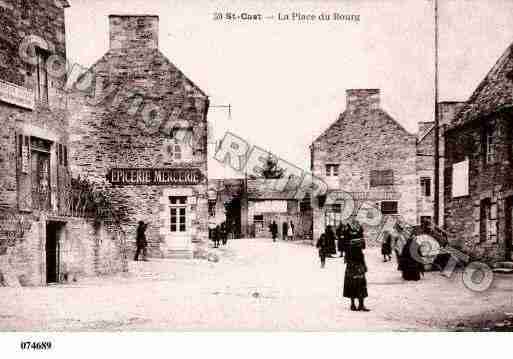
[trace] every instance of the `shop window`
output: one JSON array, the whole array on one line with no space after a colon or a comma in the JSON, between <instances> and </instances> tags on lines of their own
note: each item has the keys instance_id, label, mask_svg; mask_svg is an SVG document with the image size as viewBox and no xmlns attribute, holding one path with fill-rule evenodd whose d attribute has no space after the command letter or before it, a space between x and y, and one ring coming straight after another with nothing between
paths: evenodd
<instances>
[{"instance_id":1,"label":"shop window","mask_svg":"<svg viewBox=\"0 0 513 359\"><path fill-rule=\"evenodd\" d=\"M186 205L187 201L187 197L181 196L179 197L170 197L170 230L172 233L181 232L186 232L187 230L186 217L187 213L187 209Z\"/></svg>"},{"instance_id":2,"label":"shop window","mask_svg":"<svg viewBox=\"0 0 513 359\"><path fill-rule=\"evenodd\" d=\"M429 177L421 177L420 179L421 191L421 195L425 197L430 197L431 195L431 178Z\"/></svg>"},{"instance_id":3,"label":"shop window","mask_svg":"<svg viewBox=\"0 0 513 359\"><path fill-rule=\"evenodd\" d=\"M370 175L370 187L375 187L379 186L392 185L394 184L394 177L393 170L371 170Z\"/></svg>"},{"instance_id":4,"label":"shop window","mask_svg":"<svg viewBox=\"0 0 513 359\"><path fill-rule=\"evenodd\" d=\"M36 47L36 55L37 59L36 72L36 85L35 87L36 99L39 103L43 104L48 105L48 94L49 84L47 72L46 67L46 63L49 56L49 52L40 48Z\"/></svg>"},{"instance_id":5,"label":"shop window","mask_svg":"<svg viewBox=\"0 0 513 359\"><path fill-rule=\"evenodd\" d=\"M338 177L339 173L339 165L337 164L328 164L324 167L326 167L326 176Z\"/></svg>"},{"instance_id":6,"label":"shop window","mask_svg":"<svg viewBox=\"0 0 513 359\"><path fill-rule=\"evenodd\" d=\"M398 202L396 201L385 201L381 202L381 210L382 214L397 214L398 212Z\"/></svg>"}]
</instances>

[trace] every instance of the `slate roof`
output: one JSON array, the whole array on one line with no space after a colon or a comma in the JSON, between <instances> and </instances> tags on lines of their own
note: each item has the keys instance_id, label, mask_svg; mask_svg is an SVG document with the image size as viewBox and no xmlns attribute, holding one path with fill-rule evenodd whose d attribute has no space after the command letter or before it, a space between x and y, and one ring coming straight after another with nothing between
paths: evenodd
<instances>
[{"instance_id":1,"label":"slate roof","mask_svg":"<svg viewBox=\"0 0 513 359\"><path fill-rule=\"evenodd\" d=\"M342 128L345 121L349 121L353 118L358 117L359 119L362 115L351 113L347 110L339 115L338 119L333 122L323 133L316 138L313 142L314 143L318 142L324 138L329 136L333 129L338 127ZM377 113L379 120L390 123L394 125L408 136L417 137L408 131L398 122L394 119L385 111L381 109L371 110ZM362 116L368 116L367 114Z\"/></svg>"},{"instance_id":2,"label":"slate roof","mask_svg":"<svg viewBox=\"0 0 513 359\"><path fill-rule=\"evenodd\" d=\"M503 108L509 107L513 106L513 44L511 44L499 59L475 90L463 108L457 116L452 127L458 126L477 119L485 117Z\"/></svg>"}]
</instances>

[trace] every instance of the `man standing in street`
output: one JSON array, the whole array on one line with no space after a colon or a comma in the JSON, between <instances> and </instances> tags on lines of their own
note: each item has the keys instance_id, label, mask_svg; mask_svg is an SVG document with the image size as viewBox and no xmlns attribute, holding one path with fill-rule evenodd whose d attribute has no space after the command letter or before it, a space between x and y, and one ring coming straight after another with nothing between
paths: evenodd
<instances>
[{"instance_id":1,"label":"man standing in street","mask_svg":"<svg viewBox=\"0 0 513 359\"><path fill-rule=\"evenodd\" d=\"M138 224L136 238L136 245L137 247L134 259L136 261L138 261L139 255L142 250L143 261L148 261L147 256L147 242L146 238L145 233L147 227L147 223L146 225L142 220L138 222Z\"/></svg>"},{"instance_id":2,"label":"man standing in street","mask_svg":"<svg viewBox=\"0 0 513 359\"><path fill-rule=\"evenodd\" d=\"M282 238L283 240L287 240L288 232L288 224L285 220L282 225Z\"/></svg>"},{"instance_id":3,"label":"man standing in street","mask_svg":"<svg viewBox=\"0 0 513 359\"><path fill-rule=\"evenodd\" d=\"M276 239L278 231L278 226L274 220L273 221L270 226L270 231L272 235L273 242L276 242Z\"/></svg>"}]
</instances>

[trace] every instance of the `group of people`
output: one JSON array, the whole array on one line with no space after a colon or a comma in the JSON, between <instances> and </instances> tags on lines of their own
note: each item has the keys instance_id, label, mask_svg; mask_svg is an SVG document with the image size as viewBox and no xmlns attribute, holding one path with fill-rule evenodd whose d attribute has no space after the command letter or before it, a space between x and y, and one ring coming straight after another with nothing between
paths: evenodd
<instances>
[{"instance_id":1,"label":"group of people","mask_svg":"<svg viewBox=\"0 0 513 359\"><path fill-rule=\"evenodd\" d=\"M352 234L351 233L352 228L350 223L358 223L355 218L354 220L348 223L340 223L337 227L335 232L331 225L326 226L324 233L322 233L317 243L317 247L319 250L319 254L321 261L321 267L325 266L326 258L337 256L337 249L342 258L347 249ZM363 230L361 226L357 227L362 231L361 238L363 238Z\"/></svg>"},{"instance_id":2,"label":"group of people","mask_svg":"<svg viewBox=\"0 0 513 359\"><path fill-rule=\"evenodd\" d=\"M384 231L381 251L384 262L391 261L392 249L395 253L398 265L397 269L402 272L402 279L409 281L419 281L424 274L424 263L420 249L420 247L415 239L415 233L413 227L401 228L401 235L387 231Z\"/></svg>"},{"instance_id":3,"label":"group of people","mask_svg":"<svg viewBox=\"0 0 513 359\"><path fill-rule=\"evenodd\" d=\"M224 247L227 243L228 239L228 230L227 225L225 221L224 221L220 224L218 224L214 226L211 230L211 240L212 240L214 244L214 248L219 248L221 243Z\"/></svg>"},{"instance_id":4,"label":"group of people","mask_svg":"<svg viewBox=\"0 0 513 359\"><path fill-rule=\"evenodd\" d=\"M335 233L329 224L319 238L316 245L318 249L322 269L325 267L326 257L335 257L337 250L334 242L338 241L338 249L346 264L344 279L343 296L351 301L350 307L351 311L370 311L365 305L364 300L368 296L366 274L368 270L363 251L366 247L363 228L354 216L346 223L340 223ZM424 266L419 246L416 241L414 227L402 228L400 233L384 232L381 251L384 262L391 261L392 250L395 251L398 262L398 270L402 272L402 279L409 281L418 281L424 273ZM358 306L355 304L358 299Z\"/></svg>"},{"instance_id":5,"label":"group of people","mask_svg":"<svg viewBox=\"0 0 513 359\"><path fill-rule=\"evenodd\" d=\"M316 246L318 249L321 262L321 267L324 269L326 258L335 256L337 251L335 241L338 240L338 248L340 252L340 257L344 257L346 265L346 269L344 278L343 297L349 298L351 302L350 309L353 311L361 311L366 312L370 310L364 304L364 299L368 296L366 276L367 268L363 251L365 247L363 228L356 218L352 217L348 223L340 223L334 234L332 226L328 225L324 233L321 234ZM356 306L356 300L358 300L358 306Z\"/></svg>"},{"instance_id":6,"label":"group of people","mask_svg":"<svg viewBox=\"0 0 513 359\"><path fill-rule=\"evenodd\" d=\"M294 225L292 221L288 222L283 222L282 225L282 236L283 240L293 240L294 236ZM273 242L275 242L278 235L278 226L275 220L273 220L271 224L269 226L269 232L270 230L272 236Z\"/></svg>"}]
</instances>

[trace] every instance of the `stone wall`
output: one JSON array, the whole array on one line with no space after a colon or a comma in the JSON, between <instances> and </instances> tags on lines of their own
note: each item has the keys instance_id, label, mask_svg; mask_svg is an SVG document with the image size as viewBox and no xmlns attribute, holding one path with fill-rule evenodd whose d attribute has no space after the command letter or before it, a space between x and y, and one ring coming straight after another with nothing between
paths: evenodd
<instances>
[{"instance_id":1,"label":"stone wall","mask_svg":"<svg viewBox=\"0 0 513 359\"><path fill-rule=\"evenodd\" d=\"M72 171L104 185L113 198L115 207L128 213L125 227L131 246L135 248L135 230L138 220L150 223L147 234L151 256L165 256L168 252L165 236L168 230L169 202L168 196L187 192L197 201L190 205L192 233L192 242L197 244L208 243L207 152L207 115L209 103L208 97L158 50L158 17L113 15L109 17L111 48L88 72L93 79L93 86L86 92L77 91L69 97L70 123L70 161ZM111 168L181 168L200 169L202 180L197 185L177 186L136 186L112 187L106 180L106 176ZM184 152L181 159L172 158L168 153L169 145L179 144ZM177 136L173 129L183 129L184 137ZM191 250L189 243L184 250Z\"/></svg>"},{"instance_id":2,"label":"stone wall","mask_svg":"<svg viewBox=\"0 0 513 359\"><path fill-rule=\"evenodd\" d=\"M36 85L37 77L35 66L22 59L20 55L20 47L28 36L36 36L40 39L27 42L47 50L54 59L60 59L60 64L65 63L66 56L64 14L64 9L53 0L30 1L10 0L3 0L0 4L0 21L2 28L0 35L0 80L34 91ZM9 104L0 101L0 121L2 125L0 160L0 207L17 208L21 189L30 190L31 186L29 176L23 175L17 177L16 172L17 161L16 152L16 134L40 137L61 143L67 143L67 133L66 106L64 87L66 80L66 74L55 71L53 76L48 77L48 103L41 103L36 101L34 110L26 109ZM33 60L33 51L23 52L28 54L29 58ZM52 173L56 175L57 169L52 162ZM22 197L27 195L23 192ZM52 191L56 191L55 186Z\"/></svg>"},{"instance_id":3,"label":"stone wall","mask_svg":"<svg viewBox=\"0 0 513 359\"><path fill-rule=\"evenodd\" d=\"M447 161L445 167L445 179L444 196L446 205L445 214L446 227L450 236L450 241L455 245L460 246L465 250L477 257L484 260L502 260L506 257L505 244L507 234L505 209L507 197L513 197L513 170L511 129L511 111L494 115L491 119L496 120L500 129L496 142L497 157L494 163L484 163L482 125L491 118L485 118L452 128L446 134ZM452 178L453 164L464 160L469 158L469 196L452 198ZM482 199L490 199L492 207L492 217L497 235L496 241L484 240L480 234L480 207Z\"/></svg>"},{"instance_id":4,"label":"stone wall","mask_svg":"<svg viewBox=\"0 0 513 359\"><path fill-rule=\"evenodd\" d=\"M65 283L79 280L84 277L116 273L125 269L126 262L123 241L117 230L111 226L97 225L93 221L81 218L60 218L56 220L63 225L59 237L59 259L58 264L59 282ZM43 216L39 218L29 218L30 228L22 238L17 239L14 246L10 246L0 256L0 275L3 279L4 285L14 285L18 283L23 286L35 286L46 285L46 223L53 218Z\"/></svg>"}]
</instances>

